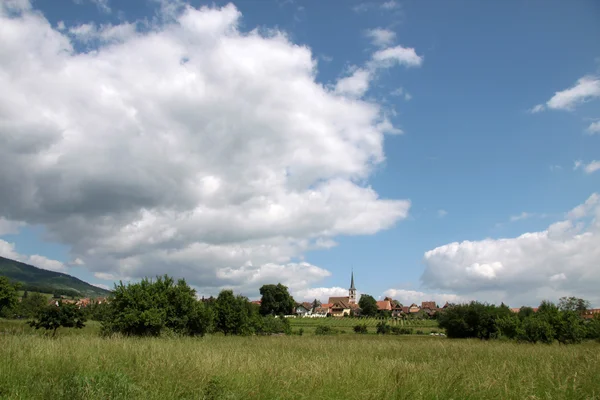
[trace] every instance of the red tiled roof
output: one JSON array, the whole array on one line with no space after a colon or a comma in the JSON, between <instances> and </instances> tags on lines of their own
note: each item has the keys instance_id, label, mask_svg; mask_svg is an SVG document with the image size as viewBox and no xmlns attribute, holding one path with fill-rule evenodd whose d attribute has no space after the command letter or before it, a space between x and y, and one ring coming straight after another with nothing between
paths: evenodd
<instances>
[{"instance_id":1,"label":"red tiled roof","mask_svg":"<svg viewBox=\"0 0 600 400\"><path fill-rule=\"evenodd\" d=\"M382 300L384 301L377 301L377 304L378 310L392 310L391 302L387 300Z\"/></svg>"},{"instance_id":2,"label":"red tiled roof","mask_svg":"<svg viewBox=\"0 0 600 400\"><path fill-rule=\"evenodd\" d=\"M426 302L422 302L421 308L427 308L432 309L432 310L436 308L436 305L435 301L424 301Z\"/></svg>"}]
</instances>

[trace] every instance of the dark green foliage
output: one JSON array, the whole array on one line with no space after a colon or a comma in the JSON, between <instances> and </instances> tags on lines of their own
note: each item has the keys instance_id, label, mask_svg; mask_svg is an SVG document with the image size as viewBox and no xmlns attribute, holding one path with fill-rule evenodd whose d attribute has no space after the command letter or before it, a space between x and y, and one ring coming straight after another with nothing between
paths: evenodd
<instances>
[{"instance_id":1,"label":"dark green foliage","mask_svg":"<svg viewBox=\"0 0 600 400\"><path fill-rule=\"evenodd\" d=\"M368 329L366 324L358 324L353 327L355 333L361 334L365 334L368 333Z\"/></svg>"},{"instance_id":2,"label":"dark green foliage","mask_svg":"<svg viewBox=\"0 0 600 400\"><path fill-rule=\"evenodd\" d=\"M248 335L253 332L252 319L254 309L248 299L242 296L234 296L233 291L229 290L222 290L215 301L215 329L227 335Z\"/></svg>"},{"instance_id":3,"label":"dark green foliage","mask_svg":"<svg viewBox=\"0 0 600 400\"><path fill-rule=\"evenodd\" d=\"M265 316L256 315L252 321L252 325L254 332L258 335L264 335L279 334L283 333L287 334L291 334L291 326L289 320L283 317Z\"/></svg>"},{"instance_id":4,"label":"dark green foliage","mask_svg":"<svg viewBox=\"0 0 600 400\"><path fill-rule=\"evenodd\" d=\"M86 319L82 310L74 304L62 303L60 300L58 306L53 305L47 306L39 312L36 319L29 322L30 326L36 329L42 328L48 330L52 330L53 332L52 336L54 337L58 328L62 327L73 328L77 328L82 329L85 325Z\"/></svg>"},{"instance_id":5,"label":"dark green foliage","mask_svg":"<svg viewBox=\"0 0 600 400\"><path fill-rule=\"evenodd\" d=\"M377 334L389 334L391 331L391 326L386 323L387 322L381 321L383 322L379 322L376 326L377 330Z\"/></svg>"},{"instance_id":6,"label":"dark green foliage","mask_svg":"<svg viewBox=\"0 0 600 400\"><path fill-rule=\"evenodd\" d=\"M23 297L21 302L17 308L21 316L27 318L33 318L48 305L48 301L46 297L39 293L33 293Z\"/></svg>"},{"instance_id":7,"label":"dark green foliage","mask_svg":"<svg viewBox=\"0 0 600 400\"><path fill-rule=\"evenodd\" d=\"M593 339L599 341L600 341L600 315L596 315L593 319L587 321L586 324L586 338L589 339Z\"/></svg>"},{"instance_id":8,"label":"dark green foliage","mask_svg":"<svg viewBox=\"0 0 600 400\"><path fill-rule=\"evenodd\" d=\"M523 307L519 310L518 315L519 319L523 319L531 316L534 315L534 311L533 308L529 307Z\"/></svg>"},{"instance_id":9,"label":"dark green foliage","mask_svg":"<svg viewBox=\"0 0 600 400\"><path fill-rule=\"evenodd\" d=\"M520 316L514 315L512 316L505 316L501 317L496 320L496 325L499 336L511 339L517 339L521 334L521 321Z\"/></svg>"},{"instance_id":10,"label":"dark green foliage","mask_svg":"<svg viewBox=\"0 0 600 400\"><path fill-rule=\"evenodd\" d=\"M87 306L85 310L88 316L91 320L102 322L108 319L110 311L110 305L106 302L99 303L94 301L88 306Z\"/></svg>"},{"instance_id":11,"label":"dark green foliage","mask_svg":"<svg viewBox=\"0 0 600 400\"><path fill-rule=\"evenodd\" d=\"M331 335L336 333L334 329L333 329L329 326L323 325L319 325L315 330L315 335Z\"/></svg>"},{"instance_id":12,"label":"dark green foliage","mask_svg":"<svg viewBox=\"0 0 600 400\"><path fill-rule=\"evenodd\" d=\"M293 298L289 293L287 287L279 283L276 285L272 284L264 285L260 288L261 299L260 312L261 315L288 315L292 314L295 303Z\"/></svg>"},{"instance_id":13,"label":"dark green foliage","mask_svg":"<svg viewBox=\"0 0 600 400\"><path fill-rule=\"evenodd\" d=\"M540 342L549 344L554 341L555 332L550 324L543 318L536 316L524 319L522 325L522 330L518 338L519 340L533 343Z\"/></svg>"},{"instance_id":14,"label":"dark green foliage","mask_svg":"<svg viewBox=\"0 0 600 400\"><path fill-rule=\"evenodd\" d=\"M88 297L107 296L111 292L89 284L81 280L66 274L42 269L10 259L0 257L0 275L6 276L12 281L21 283L23 289L33 292L50 293L55 293L61 295L83 297Z\"/></svg>"},{"instance_id":15,"label":"dark green foliage","mask_svg":"<svg viewBox=\"0 0 600 400\"><path fill-rule=\"evenodd\" d=\"M448 337L453 338L474 338L487 339L497 337L499 333L496 324L497 319L503 317L511 317L512 313L508 307L491 305L477 302L472 302L467 304L462 304L451 307L443 311L438 317L439 326L446 330Z\"/></svg>"},{"instance_id":16,"label":"dark green foliage","mask_svg":"<svg viewBox=\"0 0 600 400\"><path fill-rule=\"evenodd\" d=\"M136 336L158 336L166 329L178 334L187 335L203 335L210 329L212 318L211 311L195 298L195 291L182 279L176 283L172 278L165 275L164 277L157 277L156 281L145 279L138 283L125 285L121 282L115 288L108 309L104 310L103 321L103 330L104 334L117 333Z\"/></svg>"},{"instance_id":17,"label":"dark green foliage","mask_svg":"<svg viewBox=\"0 0 600 400\"><path fill-rule=\"evenodd\" d=\"M391 333L397 335L409 335L413 333L413 332L412 328L397 326L392 326L391 329Z\"/></svg>"},{"instance_id":18,"label":"dark green foliage","mask_svg":"<svg viewBox=\"0 0 600 400\"><path fill-rule=\"evenodd\" d=\"M10 308L14 308L18 301L18 292L17 294L18 285L11 283L8 278L4 276L0 276L0 316L4 310Z\"/></svg>"},{"instance_id":19,"label":"dark green foliage","mask_svg":"<svg viewBox=\"0 0 600 400\"><path fill-rule=\"evenodd\" d=\"M367 294L362 294L359 301L359 306L361 310L361 316L373 316L377 315L378 311L377 303L375 299L371 296Z\"/></svg>"}]
</instances>

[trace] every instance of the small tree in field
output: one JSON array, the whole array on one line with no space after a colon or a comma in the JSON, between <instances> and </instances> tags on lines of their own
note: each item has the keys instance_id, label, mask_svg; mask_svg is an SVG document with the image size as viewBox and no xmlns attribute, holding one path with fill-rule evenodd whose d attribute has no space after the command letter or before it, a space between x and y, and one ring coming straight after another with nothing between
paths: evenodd
<instances>
[{"instance_id":1,"label":"small tree in field","mask_svg":"<svg viewBox=\"0 0 600 400\"><path fill-rule=\"evenodd\" d=\"M59 302L58 306L48 306L39 312L36 319L29 322L30 326L36 329L44 328L48 331L53 330L52 337L56 336L56 331L61 327L72 327L82 329L85 325L85 317L82 311L74 304L65 304Z\"/></svg>"}]
</instances>

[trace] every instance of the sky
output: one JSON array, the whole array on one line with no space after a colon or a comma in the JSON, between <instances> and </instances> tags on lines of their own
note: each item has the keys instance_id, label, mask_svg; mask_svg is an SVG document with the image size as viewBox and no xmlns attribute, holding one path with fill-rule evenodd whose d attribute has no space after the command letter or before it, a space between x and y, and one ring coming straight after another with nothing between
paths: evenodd
<instances>
[{"instance_id":1,"label":"sky","mask_svg":"<svg viewBox=\"0 0 600 400\"><path fill-rule=\"evenodd\" d=\"M452 2L248 0L233 1L135 0L0 0L0 256L73 275L101 287L163 274L185 279L202 295L214 295L226 288L255 299L261 284L283 282L299 302L347 294L352 270L359 294L399 299L402 303L484 301L519 307L567 296L583 297L600 308L600 63L600 4L596 1Z\"/></svg>"}]
</instances>

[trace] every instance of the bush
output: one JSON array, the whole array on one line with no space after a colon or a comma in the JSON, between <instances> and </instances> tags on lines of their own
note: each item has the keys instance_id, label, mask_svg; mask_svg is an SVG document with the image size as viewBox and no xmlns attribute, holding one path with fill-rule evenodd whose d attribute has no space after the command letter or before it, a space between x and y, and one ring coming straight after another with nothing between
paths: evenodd
<instances>
[{"instance_id":1,"label":"bush","mask_svg":"<svg viewBox=\"0 0 600 400\"><path fill-rule=\"evenodd\" d=\"M549 344L553 342L554 340L555 333L550 323L543 318L544 317L535 316L524 319L520 333L518 337L519 340L534 343L540 342Z\"/></svg>"},{"instance_id":2,"label":"bush","mask_svg":"<svg viewBox=\"0 0 600 400\"><path fill-rule=\"evenodd\" d=\"M368 329L366 324L359 324L354 326L354 332L358 334L366 334L368 333Z\"/></svg>"},{"instance_id":3,"label":"bush","mask_svg":"<svg viewBox=\"0 0 600 400\"><path fill-rule=\"evenodd\" d=\"M48 330L46 331L53 330L53 338L60 327L72 327L82 329L85 325L86 319L81 309L74 304L65 304L59 302L58 306L53 305L47 306L39 312L36 319L29 322L30 326L36 329L42 328Z\"/></svg>"},{"instance_id":4,"label":"bush","mask_svg":"<svg viewBox=\"0 0 600 400\"><path fill-rule=\"evenodd\" d=\"M397 326L393 326L391 329L392 333L396 335L408 335L413 333L413 332L412 328Z\"/></svg>"},{"instance_id":5,"label":"bush","mask_svg":"<svg viewBox=\"0 0 600 400\"><path fill-rule=\"evenodd\" d=\"M415 333L418 335L423 335L424 333L424 331L422 330L417 330Z\"/></svg>"},{"instance_id":6,"label":"bush","mask_svg":"<svg viewBox=\"0 0 600 400\"><path fill-rule=\"evenodd\" d=\"M498 333L498 328L496 324L496 320L502 317L511 317L512 313L509 308L503 305L501 306L490 305L477 302L470 302L472 303L456 305L447 309L440 313L438 319L440 327L446 330L448 337L453 338L474 338L487 339L497 337Z\"/></svg>"},{"instance_id":7,"label":"bush","mask_svg":"<svg viewBox=\"0 0 600 400\"><path fill-rule=\"evenodd\" d=\"M330 326L320 325L315 329L315 335L330 335L335 334L335 332Z\"/></svg>"},{"instance_id":8,"label":"bush","mask_svg":"<svg viewBox=\"0 0 600 400\"><path fill-rule=\"evenodd\" d=\"M389 334L391 331L391 327L386 322L382 321L377 324L377 334Z\"/></svg>"}]
</instances>

